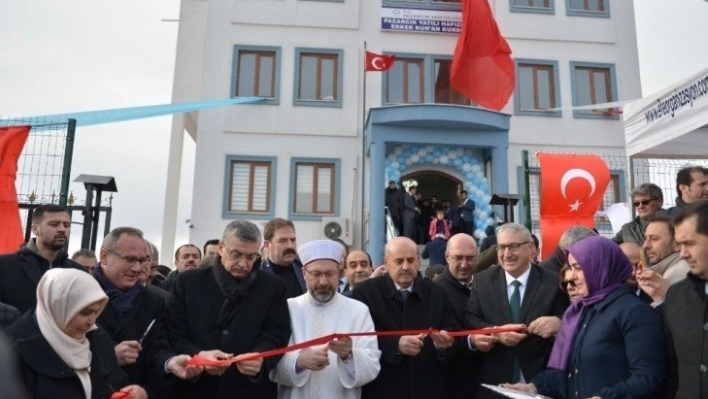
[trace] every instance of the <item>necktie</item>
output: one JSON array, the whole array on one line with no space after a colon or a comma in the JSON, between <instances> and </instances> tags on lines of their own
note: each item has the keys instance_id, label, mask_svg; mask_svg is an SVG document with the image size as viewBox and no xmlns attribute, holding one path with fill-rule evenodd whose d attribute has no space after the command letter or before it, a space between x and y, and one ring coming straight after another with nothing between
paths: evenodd
<instances>
[{"instance_id":1,"label":"necktie","mask_svg":"<svg viewBox=\"0 0 708 399\"><path fill-rule=\"evenodd\" d=\"M404 304L406 303L410 294L410 291L404 289L400 289L398 292L399 298Z\"/></svg>"},{"instance_id":2,"label":"necktie","mask_svg":"<svg viewBox=\"0 0 708 399\"><path fill-rule=\"evenodd\" d=\"M513 323L520 323L520 310L521 296L519 287L521 284L517 279L512 282L514 289L510 298L510 309ZM518 359L518 357L515 357L514 364L512 370L511 382L515 383L519 382L520 378L520 369Z\"/></svg>"}]
</instances>

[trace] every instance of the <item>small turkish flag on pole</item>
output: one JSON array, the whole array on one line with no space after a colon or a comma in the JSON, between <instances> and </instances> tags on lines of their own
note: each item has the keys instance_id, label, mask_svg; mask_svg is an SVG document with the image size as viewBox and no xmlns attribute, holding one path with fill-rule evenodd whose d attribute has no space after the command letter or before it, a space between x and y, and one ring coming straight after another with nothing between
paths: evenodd
<instances>
[{"instance_id":1,"label":"small turkish flag on pole","mask_svg":"<svg viewBox=\"0 0 708 399\"><path fill-rule=\"evenodd\" d=\"M551 154L537 153L541 169L540 217L543 248L542 255L544 257L551 253L562 235L570 227L576 225L583 225L594 229L594 215L602 204L604 195L611 178L609 170L603 159L595 155L559 154Z\"/></svg>"},{"instance_id":2,"label":"small turkish flag on pole","mask_svg":"<svg viewBox=\"0 0 708 399\"><path fill-rule=\"evenodd\" d=\"M367 51L366 52L366 58L365 71L387 71L392 67L395 60L395 55L383 55Z\"/></svg>"}]
</instances>

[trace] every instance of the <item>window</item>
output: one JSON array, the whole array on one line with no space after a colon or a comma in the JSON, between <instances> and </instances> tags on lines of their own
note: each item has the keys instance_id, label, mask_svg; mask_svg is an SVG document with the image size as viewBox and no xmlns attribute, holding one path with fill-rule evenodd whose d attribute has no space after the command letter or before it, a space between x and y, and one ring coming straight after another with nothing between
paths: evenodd
<instances>
[{"instance_id":1,"label":"window","mask_svg":"<svg viewBox=\"0 0 708 399\"><path fill-rule=\"evenodd\" d=\"M413 104L428 103L470 105L470 100L450 86L450 78L452 61L450 56L423 55L398 55L391 69L383 74L383 99L385 104Z\"/></svg>"},{"instance_id":2,"label":"window","mask_svg":"<svg viewBox=\"0 0 708 399\"><path fill-rule=\"evenodd\" d=\"M609 0L566 0L567 15L572 16L587 16L608 18L610 16L609 5Z\"/></svg>"},{"instance_id":3,"label":"window","mask_svg":"<svg viewBox=\"0 0 708 399\"><path fill-rule=\"evenodd\" d=\"M342 51L336 50L308 49L296 49L296 53L294 101L294 105L321 106L332 106L341 107L342 75L341 62L342 58Z\"/></svg>"},{"instance_id":4,"label":"window","mask_svg":"<svg viewBox=\"0 0 708 399\"><path fill-rule=\"evenodd\" d=\"M232 82L232 97L241 97L256 96L266 98L270 100L262 103L271 104L278 104L279 87L280 48L266 48L247 46L234 46L234 62Z\"/></svg>"},{"instance_id":5,"label":"window","mask_svg":"<svg viewBox=\"0 0 708 399\"><path fill-rule=\"evenodd\" d=\"M612 102L617 100L616 84L615 80L614 65L608 64L595 64L571 62L571 79L573 95L573 106L580 106ZM595 109L591 110L574 110L574 117L605 118L613 118L618 119L618 113L616 109Z\"/></svg>"},{"instance_id":6,"label":"window","mask_svg":"<svg viewBox=\"0 0 708 399\"><path fill-rule=\"evenodd\" d=\"M550 111L549 109L560 107L560 96L558 70L558 63L554 61L530 60L516 60L517 76L517 83L515 91L515 114L524 115L549 116L561 117L561 110Z\"/></svg>"},{"instance_id":7,"label":"window","mask_svg":"<svg viewBox=\"0 0 708 399\"><path fill-rule=\"evenodd\" d=\"M511 11L514 12L538 13L547 14L554 14L554 5L553 0L510 0Z\"/></svg>"},{"instance_id":8,"label":"window","mask_svg":"<svg viewBox=\"0 0 708 399\"><path fill-rule=\"evenodd\" d=\"M269 218L273 216L274 184L274 172L275 158L263 158L228 156L226 162L226 182L224 214L224 218L230 218L246 214L250 216L261 215Z\"/></svg>"},{"instance_id":9,"label":"window","mask_svg":"<svg viewBox=\"0 0 708 399\"><path fill-rule=\"evenodd\" d=\"M460 10L462 0L383 0L384 6L391 6L405 8L428 9L457 10Z\"/></svg>"},{"instance_id":10,"label":"window","mask_svg":"<svg viewBox=\"0 0 708 399\"><path fill-rule=\"evenodd\" d=\"M293 175L291 182L292 199L291 204L291 217L306 216L318 218L322 216L336 216L338 209L337 201L339 185L339 161L324 159L293 159L291 171Z\"/></svg>"}]
</instances>

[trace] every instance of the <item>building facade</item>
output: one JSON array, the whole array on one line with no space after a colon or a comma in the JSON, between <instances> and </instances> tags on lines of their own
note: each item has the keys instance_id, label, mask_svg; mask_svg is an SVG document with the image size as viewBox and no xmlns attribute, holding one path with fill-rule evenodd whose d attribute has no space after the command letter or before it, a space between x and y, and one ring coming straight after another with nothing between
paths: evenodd
<instances>
[{"instance_id":1,"label":"building facade","mask_svg":"<svg viewBox=\"0 0 708 399\"><path fill-rule=\"evenodd\" d=\"M521 169L523 152L588 152L624 157L623 125L614 109L578 109L574 107L641 98L633 2L610 0L490 0L491 9L516 61L516 92L501 113L475 107L449 86L450 65L461 23L460 0L416 0L230 0L184 1L181 8L173 102L256 96L265 98L257 103L202 111L174 117L169 165L179 161L184 130L197 142L190 241L200 243L219 234L232 218L250 219L260 225L275 216L294 220L300 242L324 237L326 229L354 247L368 249L377 263L382 259L384 238L384 188L389 180L404 182L415 180L424 197L435 195L453 200L458 190L465 189L476 203L475 224L477 238L500 210L487 204L493 193L525 193L525 176ZM169 168L162 250L170 254L175 232L179 168ZM364 72L365 47L372 52L397 55L393 67L387 72ZM625 171L616 168L605 202L618 202L625 197ZM531 184L538 176L538 169L528 170ZM531 216L537 218L537 209L531 206ZM527 216L522 208L517 218Z\"/></svg>"}]
</instances>

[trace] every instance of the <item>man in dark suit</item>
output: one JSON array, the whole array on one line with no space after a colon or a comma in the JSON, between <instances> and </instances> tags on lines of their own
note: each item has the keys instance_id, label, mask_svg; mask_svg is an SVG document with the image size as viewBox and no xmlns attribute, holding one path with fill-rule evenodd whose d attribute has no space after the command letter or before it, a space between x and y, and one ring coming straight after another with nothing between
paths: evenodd
<instances>
[{"instance_id":1,"label":"man in dark suit","mask_svg":"<svg viewBox=\"0 0 708 399\"><path fill-rule=\"evenodd\" d=\"M307 289L302 270L303 266L297 256L297 243L295 227L292 221L280 218L275 218L267 223L264 228L264 248L267 254L265 259L261 263L260 268L264 271L278 276L285 283L287 295L287 298L293 298L301 295L307 291Z\"/></svg>"},{"instance_id":2,"label":"man in dark suit","mask_svg":"<svg viewBox=\"0 0 708 399\"><path fill-rule=\"evenodd\" d=\"M219 245L219 255L210 257L205 267L181 273L177 278L168 303L168 327L170 343L176 351L202 357L211 360L223 360L242 354L265 351L286 346L291 334L290 319L286 299L286 286L277 275L260 270L256 264L261 241L261 236L257 226L251 222L236 220L228 224ZM278 386L268 380L268 373L275 368L280 357L268 358L237 362L236 367L222 366L205 367L205 372L197 381L178 381L173 392L174 398L276 398Z\"/></svg>"},{"instance_id":3,"label":"man in dark suit","mask_svg":"<svg viewBox=\"0 0 708 399\"><path fill-rule=\"evenodd\" d=\"M474 224L474 216L473 212L475 209L475 202L469 198L466 190L460 191L460 202L459 209L461 221L461 232L465 233L471 236L474 236L475 225Z\"/></svg>"},{"instance_id":4,"label":"man in dark suit","mask_svg":"<svg viewBox=\"0 0 708 399\"><path fill-rule=\"evenodd\" d=\"M417 200L416 196L417 188L416 186L410 186L408 189L408 194L403 194L402 224L403 222L403 236L410 238L415 241L417 233L416 217L420 214L420 210L417 205Z\"/></svg>"},{"instance_id":5,"label":"man in dark suit","mask_svg":"<svg viewBox=\"0 0 708 399\"><path fill-rule=\"evenodd\" d=\"M352 296L368 306L377 331L423 329L460 330L444 290L434 283L418 277L420 262L416 244L407 237L396 237L387 244L384 262L387 274L379 278L371 278L357 286ZM379 337L378 341L381 352L381 370L377 378L363 388L362 398L446 398L448 389L446 360L462 345L444 332L428 335L423 334L387 337Z\"/></svg>"},{"instance_id":6,"label":"man in dark suit","mask_svg":"<svg viewBox=\"0 0 708 399\"><path fill-rule=\"evenodd\" d=\"M197 369L186 369L186 363L192 358L187 355L177 356L168 344L165 326L165 299L153 291L154 287L147 287L139 283L139 275L150 262L149 249L140 230L129 227L120 227L111 231L103 240L99 256L100 264L94 271L94 276L109 298L108 304L95 323L104 329L116 344L115 351L118 362L128 376L131 383L146 387L151 397L167 397L167 383L171 381L171 373L180 378L192 378L199 374Z\"/></svg>"},{"instance_id":7,"label":"man in dark suit","mask_svg":"<svg viewBox=\"0 0 708 399\"><path fill-rule=\"evenodd\" d=\"M507 223L499 228L497 235L497 244L499 264L475 275L465 314L465 326L472 329L491 327L515 327L528 326L525 333L511 332L496 334L497 343L490 346L480 341L487 338L471 335L470 344L481 352L485 365L481 374L481 382L494 385L509 382L529 381L545 368L553 343L553 337L560 327L560 320L569 303L568 298L560 289L557 274L531 264L531 259L535 252L529 230L517 223ZM479 389L478 398L495 398L496 394L484 388Z\"/></svg>"},{"instance_id":8,"label":"man in dark suit","mask_svg":"<svg viewBox=\"0 0 708 399\"><path fill-rule=\"evenodd\" d=\"M17 252L0 256L0 301L15 308L22 313L36 307L36 288L43 274L52 267L73 268L85 270L81 265L69 259L65 249L69 239L71 230L71 220L68 211L63 207L52 204L37 206L32 215L32 233L36 236Z\"/></svg>"},{"instance_id":9,"label":"man in dark suit","mask_svg":"<svg viewBox=\"0 0 708 399\"><path fill-rule=\"evenodd\" d=\"M367 280L373 272L373 266L371 258L369 254L360 250L354 250L347 255L344 266L344 273L347 281L347 285L341 292L341 293L351 298L351 293L355 286Z\"/></svg>"}]
</instances>

